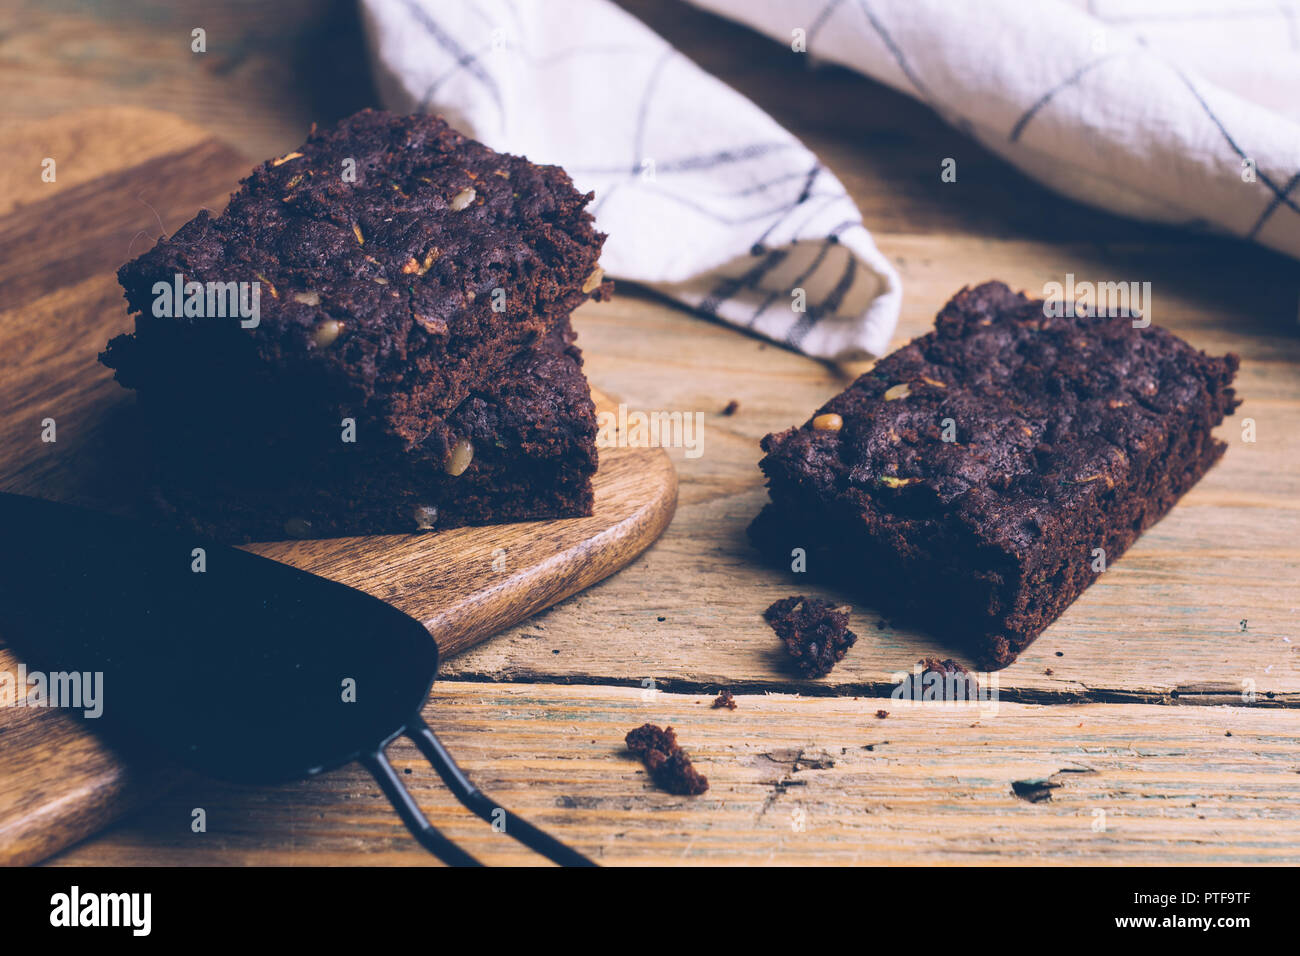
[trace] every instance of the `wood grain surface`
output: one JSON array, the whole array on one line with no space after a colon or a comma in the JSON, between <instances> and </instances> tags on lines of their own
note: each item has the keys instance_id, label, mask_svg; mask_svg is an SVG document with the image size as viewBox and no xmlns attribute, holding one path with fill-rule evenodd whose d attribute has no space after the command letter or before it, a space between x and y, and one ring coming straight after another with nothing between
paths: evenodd
<instances>
[{"instance_id":1,"label":"wood grain surface","mask_svg":"<svg viewBox=\"0 0 1300 956\"><path fill-rule=\"evenodd\" d=\"M0 354L0 489L122 512L134 498L122 449L133 447L123 432L132 398L95 359L109 337L131 326L113 274L133 244L147 249L153 215L178 223L203 204L218 210L250 162L169 113L125 109L85 112L0 131L0 148L17 156L53 152L71 176L48 183L29 177L9 183L8 212L0 212L0 334L15 345ZM445 656L453 654L607 576L635 559L666 528L675 507L676 475L667 455L659 448L601 448L593 517L414 534L255 544L248 549L377 595L425 624ZM162 778L150 768L127 767L74 720L52 710L15 707L7 685L0 710L0 862L30 862L80 839L130 807ZM0 645L0 671L16 674L19 661ZM57 441L42 442L43 420L55 420ZM601 410L612 410L608 399L596 395Z\"/></svg>"},{"instance_id":2,"label":"wood grain surface","mask_svg":"<svg viewBox=\"0 0 1300 956\"><path fill-rule=\"evenodd\" d=\"M709 71L751 98L802 139L849 188L882 250L902 273L905 302L895 344L927 331L943 302L962 285L997 277L1035 293L1072 271L1078 279L1153 282L1153 318L1204 349L1240 353L1242 409L1219 430L1230 447L1221 464L1000 677L999 716L966 720L919 708L905 716L867 697L889 693L891 674L932 653L954 654L939 638L891 626L865 607L853 608L858 644L825 680L792 679L760 614L775 597L820 589L756 565L743 531L764 500L757 443L764 433L797 423L862 369L827 366L670 307L621 283L615 301L577 316L592 383L637 408L705 412L704 455L691 459L673 451L680 481L678 513L664 537L633 566L448 662L426 715L485 789L610 862L1295 862L1300 685L1300 265L1248 243L1137 224L1076 205L1037 186L911 100L842 69L818 69L779 45L674 0L625 0L624 5ZM12 91L11 117L45 118L79 104L147 106L177 112L255 156L280 155L298 143L311 121L327 122L374 102L357 33L334 29L356 15L347 0L292 0L274 5L125 2L108 7L14 3L13 30L0 40L0 77ZM56 858L59 863L178 862L425 863L425 859L358 770L275 791L206 789L136 817ZM674 722L715 788L694 801L654 792L620 750L621 735L644 720ZM525 860L466 821L410 752L404 755L435 821L492 862ZM1093 765L1100 773L1072 775L1041 804L1015 797L1011 782ZM218 822L203 839L191 836L179 811L198 798ZM737 712L710 711L700 695L725 684L738 694ZM207 25L211 54L206 60L185 53L190 28ZM794 771L796 749L830 754L836 766ZM792 833L788 802L810 796L807 832ZM944 158L957 160L957 183L939 181ZM1258 441L1242 441L1241 422L1254 419ZM1107 811L1108 830L1092 831L1094 809ZM36 176L15 160L0 175ZM659 688L653 704L640 698L646 680ZM308 64L327 55L338 77ZM862 752L882 740L911 743Z\"/></svg>"},{"instance_id":3,"label":"wood grain surface","mask_svg":"<svg viewBox=\"0 0 1300 956\"><path fill-rule=\"evenodd\" d=\"M784 694L739 696L736 711L711 709L711 697L607 687L448 682L436 685L424 715L484 792L606 865L1009 864L1300 864L1300 772L1293 714L1276 709L1181 707L1138 704L1028 705L1000 702L995 712L941 704L904 705L888 698L805 698ZM350 767L278 791L192 782L59 861L71 864L422 865L430 861L393 822L391 810L363 769ZM389 748L392 761L434 825L488 864L534 864L537 859L457 805L419 754L403 743ZM711 789L697 798L674 797L656 789L621 743L627 730L647 721L672 725ZM207 809L208 832L191 832L192 810Z\"/></svg>"}]
</instances>

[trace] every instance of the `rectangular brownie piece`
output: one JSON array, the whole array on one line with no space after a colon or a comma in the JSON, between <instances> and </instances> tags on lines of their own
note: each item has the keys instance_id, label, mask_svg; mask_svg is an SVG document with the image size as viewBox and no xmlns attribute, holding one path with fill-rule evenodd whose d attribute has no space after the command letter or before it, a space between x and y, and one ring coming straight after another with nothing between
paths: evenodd
<instances>
[{"instance_id":1,"label":"rectangular brownie piece","mask_svg":"<svg viewBox=\"0 0 1300 956\"><path fill-rule=\"evenodd\" d=\"M426 441L408 448L355 431L355 441L343 442L338 425L318 431L303 430L291 441L233 430L217 433L209 422L196 422L185 414L149 413L145 434L152 447L144 483L152 503L170 523L225 542L380 533L410 533L465 525L589 515L593 504L591 479L597 467L595 412L567 318L536 347L514 357L490 386L467 397Z\"/></svg>"},{"instance_id":2,"label":"rectangular brownie piece","mask_svg":"<svg viewBox=\"0 0 1300 956\"><path fill-rule=\"evenodd\" d=\"M935 330L886 357L800 427L764 437L762 462L772 499L750 528L758 546L788 564L792 547L806 548L810 572L848 586L874 605L968 648L983 666L1005 667L1098 577L1099 554L1112 563L1201 477L1226 449L1210 432L1239 404L1230 385L1238 366L1237 356L1211 357L1156 326L1134 328L1132 317L1049 316L1043 304L993 282L959 292L938 315Z\"/></svg>"},{"instance_id":3,"label":"rectangular brownie piece","mask_svg":"<svg viewBox=\"0 0 1300 956\"><path fill-rule=\"evenodd\" d=\"M425 440L443 418L586 299L609 292L596 262L605 236L595 231L585 203L563 170L492 151L431 116L399 116L366 109L327 131L314 131L299 149L260 165L242 184L221 216L199 215L119 271L130 310L136 313L135 334L115 337L101 357L123 385L160 404L184 403L198 414L219 417L235 402L255 416L272 408L281 421L354 419L409 446ZM180 299L171 292L182 275Z\"/></svg>"}]
</instances>

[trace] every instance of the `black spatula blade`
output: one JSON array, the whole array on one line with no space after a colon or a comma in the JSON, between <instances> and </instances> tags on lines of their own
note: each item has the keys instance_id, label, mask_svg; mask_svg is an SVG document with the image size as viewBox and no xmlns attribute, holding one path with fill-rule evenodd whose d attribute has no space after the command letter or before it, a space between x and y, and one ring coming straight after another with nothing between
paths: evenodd
<instances>
[{"instance_id":1,"label":"black spatula blade","mask_svg":"<svg viewBox=\"0 0 1300 956\"><path fill-rule=\"evenodd\" d=\"M419 716L437 671L438 647L421 624L383 602L354 589L233 548L56 503L0 493L0 635L29 667L44 673L47 688L72 686L56 675L79 675L81 686L95 688L94 708L76 702L94 728L126 752L145 749L211 776L250 782L273 782L298 778L358 760L369 769L413 835L441 860L460 866L478 862L431 826L383 753L387 743L402 733L413 741L462 804L514 838L562 865L592 865L591 860L506 810L475 787Z\"/></svg>"},{"instance_id":2,"label":"black spatula blade","mask_svg":"<svg viewBox=\"0 0 1300 956\"><path fill-rule=\"evenodd\" d=\"M30 670L101 675L102 716L89 722L120 746L149 748L209 775L250 782L287 780L342 765L374 751L406 729L427 696L438 665L436 642L418 622L383 602L354 589L239 550L178 533L153 530L123 519L28 497L0 493L0 634Z\"/></svg>"}]
</instances>

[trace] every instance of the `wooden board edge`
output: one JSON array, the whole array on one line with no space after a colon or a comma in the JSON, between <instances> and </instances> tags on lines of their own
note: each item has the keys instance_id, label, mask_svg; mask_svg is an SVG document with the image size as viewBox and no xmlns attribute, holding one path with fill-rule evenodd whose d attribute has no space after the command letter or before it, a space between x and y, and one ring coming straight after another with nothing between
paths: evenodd
<instances>
[{"instance_id":1,"label":"wooden board edge","mask_svg":"<svg viewBox=\"0 0 1300 956\"><path fill-rule=\"evenodd\" d=\"M675 514L678 492L677 473L667 453L660 448L609 450L610 454L638 457L638 466L652 478L658 493L625 517L575 547L559 552L550 560L503 582L499 588L480 594L478 600L454 614L441 614L422 620L437 642L444 659L483 641L507 627L514 625L619 571L645 552L665 531ZM492 611L504 605L512 609L508 617Z\"/></svg>"}]
</instances>

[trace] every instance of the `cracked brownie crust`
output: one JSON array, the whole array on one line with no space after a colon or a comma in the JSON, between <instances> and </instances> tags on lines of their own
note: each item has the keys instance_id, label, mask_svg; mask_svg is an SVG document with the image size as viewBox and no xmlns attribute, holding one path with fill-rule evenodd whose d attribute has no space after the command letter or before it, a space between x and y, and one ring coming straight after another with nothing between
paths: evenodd
<instances>
[{"instance_id":1,"label":"cracked brownie crust","mask_svg":"<svg viewBox=\"0 0 1300 956\"><path fill-rule=\"evenodd\" d=\"M440 419L588 298L610 292L595 264L605 236L596 232L585 206L592 196L577 193L565 171L492 151L432 116L399 116L367 109L327 131L314 131L301 147L254 169L219 217L205 211L118 272L130 309L137 313L135 334L113 338L102 358L123 385L144 395L183 395L197 413L216 412L237 382L241 403L276 414L319 413L328 418L352 415L411 445L425 439ZM187 281L260 283L260 325L242 329L234 319L153 316L154 285L181 273Z\"/></svg>"},{"instance_id":2,"label":"cracked brownie crust","mask_svg":"<svg viewBox=\"0 0 1300 956\"><path fill-rule=\"evenodd\" d=\"M1132 317L1048 317L1044 304L992 282L960 292L938 315L935 329L879 362L802 426L764 437L762 463L772 500L750 529L756 543L788 560L790 546L810 549L810 570L847 584L878 607L889 609L968 647L987 667L1007 665L1095 579L1098 548L1111 563L1209 469L1226 448L1209 433L1239 404L1231 386L1239 359L1206 355L1159 327L1134 328Z\"/></svg>"}]
</instances>

